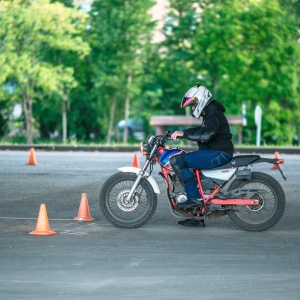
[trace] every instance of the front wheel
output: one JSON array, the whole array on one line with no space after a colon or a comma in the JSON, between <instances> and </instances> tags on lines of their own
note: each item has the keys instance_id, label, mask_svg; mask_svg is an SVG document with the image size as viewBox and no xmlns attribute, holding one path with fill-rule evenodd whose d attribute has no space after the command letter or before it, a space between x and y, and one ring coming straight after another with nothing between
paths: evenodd
<instances>
[{"instance_id":1,"label":"front wheel","mask_svg":"<svg viewBox=\"0 0 300 300\"><path fill-rule=\"evenodd\" d=\"M270 175L260 172L253 172L250 180L234 180L227 191L239 188L257 190L264 190L265 192L260 194L259 192L251 198L259 200L259 206L236 206L234 210L229 211L230 218L238 225L248 231L261 231L269 229L279 221L285 209L285 194L279 182ZM246 195L238 195L241 198Z\"/></svg>"},{"instance_id":2,"label":"front wheel","mask_svg":"<svg viewBox=\"0 0 300 300\"><path fill-rule=\"evenodd\" d=\"M100 199L99 201L101 210L106 219L112 224L117 227L124 228L136 228L143 225L150 220L156 209L157 203L157 196L148 180L142 178L133 195L129 201L127 201L127 197L137 177L135 173L118 172L106 180L100 192Z\"/></svg>"}]
</instances>

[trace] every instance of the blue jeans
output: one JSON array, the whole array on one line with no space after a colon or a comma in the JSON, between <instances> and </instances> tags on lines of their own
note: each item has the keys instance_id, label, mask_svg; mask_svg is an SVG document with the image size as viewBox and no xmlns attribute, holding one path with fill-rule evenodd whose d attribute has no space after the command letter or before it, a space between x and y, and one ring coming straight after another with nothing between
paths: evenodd
<instances>
[{"instance_id":1,"label":"blue jeans","mask_svg":"<svg viewBox=\"0 0 300 300\"><path fill-rule=\"evenodd\" d=\"M185 183L185 189L188 198L197 198L197 199L201 198L197 185L197 182L195 178L194 173L189 168L203 170L207 169L211 169L222 165L226 163L232 159L232 155L220 151L210 150L197 150L199 151L194 151L183 154L183 159L181 158L177 159L177 163L181 168L182 173Z\"/></svg>"}]
</instances>

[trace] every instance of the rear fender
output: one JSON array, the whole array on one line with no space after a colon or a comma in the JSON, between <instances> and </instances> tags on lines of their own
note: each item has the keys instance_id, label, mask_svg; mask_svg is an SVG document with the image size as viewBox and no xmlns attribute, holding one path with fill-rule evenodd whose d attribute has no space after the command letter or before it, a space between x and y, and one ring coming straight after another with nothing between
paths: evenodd
<instances>
[{"instance_id":1,"label":"rear fender","mask_svg":"<svg viewBox=\"0 0 300 300\"><path fill-rule=\"evenodd\" d=\"M158 185L155 179L154 179L152 175L149 175L149 173L145 172L145 177L151 185L153 189L156 194L159 194L160 192ZM117 169L122 172L135 173L137 175L139 175L139 173L141 170L140 168L132 167L122 167Z\"/></svg>"}]
</instances>

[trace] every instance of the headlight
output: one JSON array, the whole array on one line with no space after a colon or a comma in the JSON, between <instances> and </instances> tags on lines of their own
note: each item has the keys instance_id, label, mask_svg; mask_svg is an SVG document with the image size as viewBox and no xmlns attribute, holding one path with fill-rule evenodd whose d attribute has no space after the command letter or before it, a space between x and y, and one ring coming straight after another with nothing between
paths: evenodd
<instances>
[{"instance_id":1,"label":"headlight","mask_svg":"<svg viewBox=\"0 0 300 300\"><path fill-rule=\"evenodd\" d=\"M141 142L141 151L143 156L148 156L150 153L152 149L152 146L147 142Z\"/></svg>"},{"instance_id":2,"label":"headlight","mask_svg":"<svg viewBox=\"0 0 300 300\"><path fill-rule=\"evenodd\" d=\"M140 149L143 156L146 156L147 154L146 148L144 147L148 144L145 142L141 142Z\"/></svg>"}]
</instances>

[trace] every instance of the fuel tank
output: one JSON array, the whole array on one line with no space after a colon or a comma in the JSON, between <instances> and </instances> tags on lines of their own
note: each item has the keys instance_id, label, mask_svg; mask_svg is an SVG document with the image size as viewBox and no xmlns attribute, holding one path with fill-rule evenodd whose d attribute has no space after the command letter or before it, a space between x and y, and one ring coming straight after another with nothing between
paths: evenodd
<instances>
[{"instance_id":1,"label":"fuel tank","mask_svg":"<svg viewBox=\"0 0 300 300\"><path fill-rule=\"evenodd\" d=\"M183 150L178 148L175 148L171 149L165 149L162 154L159 160L159 163L164 167L167 169L172 170L172 168L170 164L170 157L177 154L182 154L187 153Z\"/></svg>"}]
</instances>

